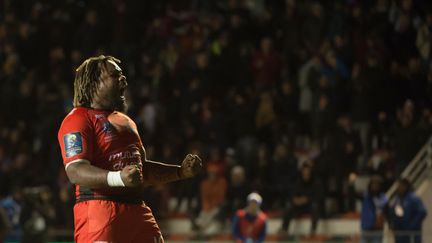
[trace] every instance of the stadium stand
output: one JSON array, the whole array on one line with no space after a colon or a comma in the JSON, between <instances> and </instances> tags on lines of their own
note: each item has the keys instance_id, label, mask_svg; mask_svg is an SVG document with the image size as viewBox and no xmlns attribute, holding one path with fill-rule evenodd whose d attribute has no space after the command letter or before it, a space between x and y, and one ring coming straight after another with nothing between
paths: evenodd
<instances>
[{"instance_id":1,"label":"stadium stand","mask_svg":"<svg viewBox=\"0 0 432 243\"><path fill-rule=\"evenodd\" d=\"M369 178L374 175L382 175L384 188L391 195L394 182L406 168L414 165L409 163L426 142L432 132L432 67L431 62L432 10L429 2L424 0L332 1L296 0L224 0L106 1L2 0L0 4L0 159L0 204L11 222L10 235L44 240L71 241L73 230L73 186L69 183L63 168L57 140L57 133L61 120L72 108L74 69L89 55L110 54L122 60L128 81L129 114L138 124L149 158L178 164L181 154L197 151L208 165L217 166L227 181L228 194L232 184L231 171L239 166L244 169L246 185L240 190L260 192L264 199L263 209L271 215L268 241L309 240L340 242L345 241L358 242L360 235L360 201L356 198L365 190ZM206 176L205 172L202 177L173 185L148 188L143 196L153 210L169 240L177 241L202 240L194 237L194 222L201 208L199 186ZM300 176L298 169L305 163L313 164L314 172L324 187L324 205L316 236L308 236L310 218L307 214L293 221L288 235L279 234L282 214L293 193L292 186ZM217 220L223 229L209 239L230 241L229 222L233 210L225 205L241 206L242 202L230 202L227 196ZM430 200L430 194L421 194L429 187L428 180L422 179L415 185L424 200ZM430 217L425 221L430 227Z\"/></svg>"}]
</instances>

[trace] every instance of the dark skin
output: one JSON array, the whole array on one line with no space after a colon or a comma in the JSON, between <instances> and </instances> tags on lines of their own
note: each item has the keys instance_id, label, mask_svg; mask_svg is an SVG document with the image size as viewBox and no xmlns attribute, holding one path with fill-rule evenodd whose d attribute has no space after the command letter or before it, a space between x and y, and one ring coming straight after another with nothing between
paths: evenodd
<instances>
[{"instance_id":1,"label":"dark skin","mask_svg":"<svg viewBox=\"0 0 432 243\"><path fill-rule=\"evenodd\" d=\"M397 191L398 195L402 197L403 196L408 192L408 185L404 184L406 183L400 182L399 181Z\"/></svg>"},{"instance_id":2,"label":"dark skin","mask_svg":"<svg viewBox=\"0 0 432 243\"><path fill-rule=\"evenodd\" d=\"M141 171L140 165L129 165L124 167L120 173L122 180L126 187L134 187L155 185L162 184L178 180L192 177L198 174L202 168L202 161L197 155L187 154L183 160L181 166L168 164L147 160L144 148L140 150L143 163ZM126 105L124 96L124 92L127 85L126 79L120 67L114 62L108 61L105 65L101 65L101 72L99 85L93 100L91 104L91 108L105 110L115 110L124 112ZM101 169L83 161L71 164L67 167L66 172L71 183L95 189L108 187L107 180L108 170Z\"/></svg>"}]
</instances>

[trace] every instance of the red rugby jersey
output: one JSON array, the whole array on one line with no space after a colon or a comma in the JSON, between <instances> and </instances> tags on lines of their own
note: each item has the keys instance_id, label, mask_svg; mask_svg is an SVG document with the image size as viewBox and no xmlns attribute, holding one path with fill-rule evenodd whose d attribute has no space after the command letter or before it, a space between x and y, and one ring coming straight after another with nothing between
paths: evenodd
<instances>
[{"instance_id":1,"label":"red rugby jersey","mask_svg":"<svg viewBox=\"0 0 432 243\"><path fill-rule=\"evenodd\" d=\"M96 167L112 171L117 171L130 164L138 164L142 168L141 152L142 143L137 130L136 124L126 115L120 112L114 111L95 110L90 108L79 107L73 109L64 119L58 133L58 138L65 167L73 163L80 162L86 162ZM76 185L76 197L77 201L82 201L96 199L102 199L129 202L139 202L140 198L139 194L140 188L135 188L115 187L103 189L92 189L78 185Z\"/></svg>"}]
</instances>

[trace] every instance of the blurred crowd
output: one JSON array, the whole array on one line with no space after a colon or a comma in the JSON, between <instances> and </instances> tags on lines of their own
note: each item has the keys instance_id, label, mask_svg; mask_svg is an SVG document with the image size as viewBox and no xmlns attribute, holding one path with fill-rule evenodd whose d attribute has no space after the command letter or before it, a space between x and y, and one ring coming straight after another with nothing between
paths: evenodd
<instances>
[{"instance_id":1,"label":"blurred crowd","mask_svg":"<svg viewBox=\"0 0 432 243\"><path fill-rule=\"evenodd\" d=\"M391 184L427 139L432 129L432 66L431 59L432 37L432 9L427 0L337 0L333 1L295 0L222 0L104 1L2 0L0 9L0 197L5 202L7 216L21 212L20 225L42 217L44 229L51 227L70 229L72 224L73 189L65 174L57 140L57 132L63 118L72 108L74 71L89 56L107 54L119 58L128 80L128 114L136 121L149 158L177 164L185 153L197 152L206 160L206 173L200 178L180 183L175 190L169 186L149 188L144 196L158 217L164 218L170 209L180 210L183 203L192 216L194 228L203 228L208 217L226 218L245 205L245 197L252 191L258 191L263 197L263 208L290 209L287 203L299 193L310 192L318 183L302 183L303 167L312 168L309 176L320 181L318 201L333 197L336 206L333 211L320 214L344 213L355 210L355 194L351 186L357 176L378 174L384 177L384 189ZM175 197L177 204L173 207L167 204ZM32 213L23 213L30 208Z\"/></svg>"}]
</instances>

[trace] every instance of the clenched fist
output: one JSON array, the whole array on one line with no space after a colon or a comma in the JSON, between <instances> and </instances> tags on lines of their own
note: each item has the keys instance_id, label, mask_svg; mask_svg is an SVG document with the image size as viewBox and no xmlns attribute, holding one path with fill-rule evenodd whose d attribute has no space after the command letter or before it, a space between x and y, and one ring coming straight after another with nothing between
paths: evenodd
<instances>
[{"instance_id":1,"label":"clenched fist","mask_svg":"<svg viewBox=\"0 0 432 243\"><path fill-rule=\"evenodd\" d=\"M196 155L188 154L183 161L180 168L180 177L183 178L189 178L199 174L202 169L202 160L198 157L200 156Z\"/></svg>"},{"instance_id":2,"label":"clenched fist","mask_svg":"<svg viewBox=\"0 0 432 243\"><path fill-rule=\"evenodd\" d=\"M141 185L142 183L143 177L140 169L138 165L128 165L123 168L120 173L121 178L126 187L136 187Z\"/></svg>"}]
</instances>

